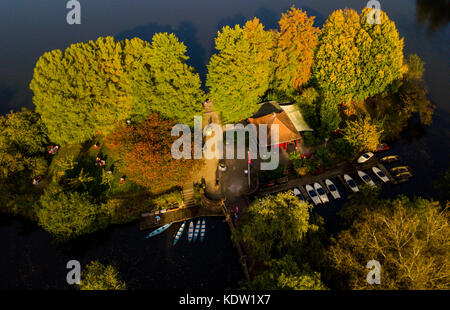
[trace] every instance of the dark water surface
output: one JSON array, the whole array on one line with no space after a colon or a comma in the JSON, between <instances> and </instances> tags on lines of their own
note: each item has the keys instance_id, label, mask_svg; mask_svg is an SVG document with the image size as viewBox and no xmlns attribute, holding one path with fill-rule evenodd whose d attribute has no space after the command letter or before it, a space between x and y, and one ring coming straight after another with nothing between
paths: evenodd
<instances>
[{"instance_id":1,"label":"dark water surface","mask_svg":"<svg viewBox=\"0 0 450 310\"><path fill-rule=\"evenodd\" d=\"M191 63L204 78L206 71L205 66L214 49L214 37L221 26L242 23L257 15L268 28L275 28L282 13L293 4L316 16L317 25L321 25L334 9L349 7L359 10L365 6L366 1L314 0L305 1L269 0L100 0L82 1L82 25L67 25L66 18L65 0L0 0L0 114L23 106L32 107L31 94L28 88L36 61L45 51L64 48L73 43L95 39L100 36L114 35L117 39L137 37L150 41L155 32L174 32L187 45ZM49 235L28 221L0 216L0 288L67 288L65 263L71 259L78 259L83 265L94 259L107 263L115 263L131 288L171 289L234 288L242 277L237 255L229 239L229 228L219 219L208 219L207 237L204 244L188 245L185 236L175 249L171 246L172 238L178 227L174 225L165 233L150 240L143 239L146 234L139 232L137 223L112 227L105 231L81 238L65 246L54 245ZM389 153L401 155L403 163L411 166L416 176L408 183L383 186L383 196L388 197L402 193L410 196L419 195L429 197L437 197L436 184L448 167L450 142L449 64L450 28L448 24L448 1L406 0L381 1L381 6L395 22L400 33L405 39L405 55L416 52L426 63L425 79L428 85L430 98L437 107L433 124L426 129L413 119L402 140L393 144ZM343 203L332 203L318 212L328 218L331 231L338 224L333 221L334 214Z\"/></svg>"}]
</instances>

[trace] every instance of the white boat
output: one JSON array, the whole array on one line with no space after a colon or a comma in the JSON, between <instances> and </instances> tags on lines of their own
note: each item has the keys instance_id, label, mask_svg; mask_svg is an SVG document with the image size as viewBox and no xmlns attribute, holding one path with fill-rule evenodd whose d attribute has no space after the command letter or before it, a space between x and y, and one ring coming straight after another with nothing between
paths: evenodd
<instances>
[{"instance_id":1,"label":"white boat","mask_svg":"<svg viewBox=\"0 0 450 310\"><path fill-rule=\"evenodd\" d=\"M325 183L327 187L334 199L338 199L341 198L340 194L337 188L333 182L329 179L327 179L326 178Z\"/></svg>"},{"instance_id":2,"label":"white boat","mask_svg":"<svg viewBox=\"0 0 450 310\"><path fill-rule=\"evenodd\" d=\"M173 243L173 245L174 247L179 240L183 232L185 227L186 221L184 221L183 224L182 224L174 238Z\"/></svg>"},{"instance_id":3,"label":"white boat","mask_svg":"<svg viewBox=\"0 0 450 310\"><path fill-rule=\"evenodd\" d=\"M357 172L359 176L364 182L365 183L373 187L375 187L376 186L373 180L364 172L360 170L357 171Z\"/></svg>"},{"instance_id":4,"label":"white boat","mask_svg":"<svg viewBox=\"0 0 450 310\"><path fill-rule=\"evenodd\" d=\"M294 188L293 191L294 195L300 200L304 202L305 200L305 199L301 193L301 192L298 188Z\"/></svg>"},{"instance_id":5,"label":"white boat","mask_svg":"<svg viewBox=\"0 0 450 310\"><path fill-rule=\"evenodd\" d=\"M322 186L317 182L315 183L314 184L314 188L318 194L320 199L322 202L323 203L328 203L329 201L328 197Z\"/></svg>"},{"instance_id":6,"label":"white boat","mask_svg":"<svg viewBox=\"0 0 450 310\"><path fill-rule=\"evenodd\" d=\"M199 219L196 224L195 226L193 238L193 242L195 242L197 239L200 231L201 221L200 219Z\"/></svg>"},{"instance_id":7,"label":"white boat","mask_svg":"<svg viewBox=\"0 0 450 310\"><path fill-rule=\"evenodd\" d=\"M357 162L360 163L360 164L365 162L372 158L375 155L371 152L366 152L368 153L365 153L358 158Z\"/></svg>"},{"instance_id":8,"label":"white boat","mask_svg":"<svg viewBox=\"0 0 450 310\"><path fill-rule=\"evenodd\" d=\"M200 231L200 242L203 242L206 230L206 222L204 218L203 218Z\"/></svg>"},{"instance_id":9,"label":"white boat","mask_svg":"<svg viewBox=\"0 0 450 310\"><path fill-rule=\"evenodd\" d=\"M359 189L355 182L349 175L345 174L343 175L344 179L349 186L353 192L358 192L359 190Z\"/></svg>"},{"instance_id":10,"label":"white boat","mask_svg":"<svg viewBox=\"0 0 450 310\"><path fill-rule=\"evenodd\" d=\"M189 243L192 241L194 229L194 225L193 221L191 221L189 226L188 235L188 239Z\"/></svg>"},{"instance_id":11,"label":"white boat","mask_svg":"<svg viewBox=\"0 0 450 310\"><path fill-rule=\"evenodd\" d=\"M374 166L373 168L372 166L372 170L376 176L380 179L385 183L389 182L389 179L379 168Z\"/></svg>"},{"instance_id":12,"label":"white boat","mask_svg":"<svg viewBox=\"0 0 450 310\"><path fill-rule=\"evenodd\" d=\"M305 188L308 194L315 205L321 204L321 201L317 193L311 185L306 185Z\"/></svg>"}]
</instances>

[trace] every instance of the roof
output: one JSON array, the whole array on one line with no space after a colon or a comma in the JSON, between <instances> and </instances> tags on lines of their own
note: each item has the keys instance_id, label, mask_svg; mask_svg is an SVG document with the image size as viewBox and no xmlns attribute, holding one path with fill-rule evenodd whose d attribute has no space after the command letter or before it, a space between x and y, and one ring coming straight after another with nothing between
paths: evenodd
<instances>
[{"instance_id":1,"label":"roof","mask_svg":"<svg viewBox=\"0 0 450 310\"><path fill-rule=\"evenodd\" d=\"M279 144L286 142L290 142L295 140L302 139L299 133L294 126L287 115L283 110L282 112L278 113L273 112L272 114L268 114L257 118L249 118L249 123L257 125L263 124L267 124L267 137L268 141L272 141L271 136L271 126L277 123L279 130ZM264 145L268 145L263 142L265 141L260 141Z\"/></svg>"},{"instance_id":2,"label":"roof","mask_svg":"<svg viewBox=\"0 0 450 310\"><path fill-rule=\"evenodd\" d=\"M271 132L271 124L279 124L279 144L296 140L301 139L300 131L313 131L306 123L297 107L293 104L283 105L279 105L277 102L271 101L262 104L260 109L251 117L247 120L252 124L258 125L263 124L268 124L268 131L267 135L269 141L272 141L270 136Z\"/></svg>"},{"instance_id":3,"label":"roof","mask_svg":"<svg viewBox=\"0 0 450 310\"><path fill-rule=\"evenodd\" d=\"M299 132L306 131L313 131L308 125L305 121L297 105L291 104L289 105L281 105L281 107L287 114L289 118L295 127Z\"/></svg>"}]
</instances>

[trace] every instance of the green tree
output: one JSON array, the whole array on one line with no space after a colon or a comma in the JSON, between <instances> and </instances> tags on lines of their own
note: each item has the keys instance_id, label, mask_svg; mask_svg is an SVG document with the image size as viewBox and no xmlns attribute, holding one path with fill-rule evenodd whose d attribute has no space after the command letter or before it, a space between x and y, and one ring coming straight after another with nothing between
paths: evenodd
<instances>
[{"instance_id":1,"label":"green tree","mask_svg":"<svg viewBox=\"0 0 450 310\"><path fill-rule=\"evenodd\" d=\"M110 265L106 266L97 261L91 261L85 268L85 269L82 273L80 282L79 287L80 290L126 290L126 284L120 278L120 274L114 266Z\"/></svg>"},{"instance_id":2,"label":"green tree","mask_svg":"<svg viewBox=\"0 0 450 310\"><path fill-rule=\"evenodd\" d=\"M251 253L254 258L258 260L264 260L282 252L282 250L300 241L304 235L313 225L309 225L309 212L313 206L309 204L301 201L290 192L271 195L255 200L248 208L237 229L232 232L232 239L235 241L242 241L250 244Z\"/></svg>"},{"instance_id":3,"label":"green tree","mask_svg":"<svg viewBox=\"0 0 450 310\"><path fill-rule=\"evenodd\" d=\"M201 83L199 75L195 73L193 68L188 66L185 62L190 58L185 55L186 47L174 34L162 33L158 33L153 36L152 43L152 56L147 60L150 67L151 75L153 78L154 88L149 96L151 99L151 110L157 112L164 117L175 120L182 123L193 125L193 120L195 115L201 115L202 111L202 103L205 99L205 95L201 88Z\"/></svg>"},{"instance_id":4,"label":"green tree","mask_svg":"<svg viewBox=\"0 0 450 310\"><path fill-rule=\"evenodd\" d=\"M403 54L403 50L404 40L400 37L394 22L390 20L386 13L380 9L381 24L375 23L371 24L367 22L367 15L371 12L371 8L364 8L360 15L360 30L355 38L357 47L359 51L359 69L361 73L359 76L357 93L355 93L356 100L360 101L364 100L368 97L385 92L390 85L395 82L402 79L403 75L407 69L404 65Z\"/></svg>"},{"instance_id":5,"label":"green tree","mask_svg":"<svg viewBox=\"0 0 450 310\"><path fill-rule=\"evenodd\" d=\"M129 117L143 118L153 111L159 111L163 116L183 122L192 122L193 115L201 110L201 103L204 98L199 77L184 62L188 59L185 55L186 47L172 34L154 34L153 45L138 38L117 42L112 37L100 38L93 42L73 44L64 51L54 50L41 56L36 65L30 87L34 94L33 101L48 129L51 140L59 144L80 143L90 139L96 134L108 134L119 124Z\"/></svg>"},{"instance_id":6,"label":"green tree","mask_svg":"<svg viewBox=\"0 0 450 310\"><path fill-rule=\"evenodd\" d=\"M129 115L133 101L130 84L127 79L127 69L124 63L126 59L123 54L122 44L116 43L112 37L98 39L94 42L73 44L64 51L54 50L41 56L36 65L30 87L34 94L33 101L44 122L48 127L50 139L61 144L83 142L91 138L98 132L108 132ZM148 44L142 43L141 48L150 48Z\"/></svg>"},{"instance_id":7,"label":"green tree","mask_svg":"<svg viewBox=\"0 0 450 310\"><path fill-rule=\"evenodd\" d=\"M346 121L346 127L343 131L344 137L353 147L357 152L374 151L379 144L382 131L381 126L374 124L371 120L369 116L360 117L353 121Z\"/></svg>"},{"instance_id":8,"label":"green tree","mask_svg":"<svg viewBox=\"0 0 450 310\"><path fill-rule=\"evenodd\" d=\"M36 212L39 225L52 234L59 241L65 241L81 235L91 233L105 227L108 221L107 216L107 211L103 204L97 204L92 202L92 198L87 193L83 193L64 191L58 184L51 184L40 198L36 208Z\"/></svg>"},{"instance_id":9,"label":"green tree","mask_svg":"<svg viewBox=\"0 0 450 310\"><path fill-rule=\"evenodd\" d=\"M232 29L228 26L224 27L215 40L215 47L219 52L212 57L208 65L208 71L206 85L209 89L209 96L217 110L221 113L223 123L230 123L237 122L250 116L257 110L260 99L267 91L272 78L273 68L272 59L274 42L273 33L265 31L263 25L256 18L247 22L243 28L237 25Z\"/></svg>"},{"instance_id":10,"label":"green tree","mask_svg":"<svg viewBox=\"0 0 450 310\"><path fill-rule=\"evenodd\" d=\"M46 128L37 113L23 108L21 112L12 112L4 116L0 116L0 204L2 211L33 217L33 210L32 206L36 197L35 191L29 189L32 187L32 179L37 176L44 176L48 167L48 163L46 157L46 148L48 141Z\"/></svg>"},{"instance_id":11,"label":"green tree","mask_svg":"<svg viewBox=\"0 0 450 310\"><path fill-rule=\"evenodd\" d=\"M275 64L275 75L277 88L285 92L299 91L302 85L308 81L311 75L311 68L313 61L314 50L318 42L318 37L319 29L313 26L315 17L308 17L305 12L292 6L290 10L282 14L282 18L279 22L280 30L276 37Z\"/></svg>"},{"instance_id":12,"label":"green tree","mask_svg":"<svg viewBox=\"0 0 450 310\"><path fill-rule=\"evenodd\" d=\"M403 63L403 39L400 38L394 22L390 20L385 12L381 11L381 24L367 23L367 15L371 9L365 8L360 15L352 9L338 10L332 13L325 23L319 37L319 44L315 54L315 62L313 66L313 74L321 92L325 97L338 102L362 101L371 96L386 92L391 85L400 80L406 71L406 67Z\"/></svg>"},{"instance_id":13,"label":"green tree","mask_svg":"<svg viewBox=\"0 0 450 310\"><path fill-rule=\"evenodd\" d=\"M448 205L442 209L439 203L419 198L412 201L405 197L401 197L391 201L378 200L375 208L367 211L362 203L359 214L350 228L339 233L337 239L333 241L328 254L331 264L336 272L329 275L334 286L341 289L345 288L352 289L437 289L448 290L450 281L449 262L450 238ZM366 280L367 271L366 266L367 262L374 259L379 261L381 266L381 285L369 285Z\"/></svg>"},{"instance_id":14,"label":"green tree","mask_svg":"<svg viewBox=\"0 0 450 310\"><path fill-rule=\"evenodd\" d=\"M358 91L358 80L360 77L360 71L359 64L360 52L355 41L355 37L361 28L357 12L352 9L336 10L328 17L319 34L319 43L315 53L312 71L319 90L324 97L332 102L349 102L354 98Z\"/></svg>"},{"instance_id":15,"label":"green tree","mask_svg":"<svg viewBox=\"0 0 450 310\"><path fill-rule=\"evenodd\" d=\"M307 265L300 269L299 267L291 256L288 255L278 260L272 260L266 264L267 269L253 278L251 282L243 288L254 290L323 290L327 289L320 279L320 274L311 271Z\"/></svg>"}]
</instances>

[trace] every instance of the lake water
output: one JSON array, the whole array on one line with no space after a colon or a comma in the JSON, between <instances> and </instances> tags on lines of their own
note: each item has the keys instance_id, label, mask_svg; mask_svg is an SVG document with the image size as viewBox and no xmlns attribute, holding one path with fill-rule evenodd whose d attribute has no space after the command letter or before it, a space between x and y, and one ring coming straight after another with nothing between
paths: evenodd
<instances>
[{"instance_id":1,"label":"lake water","mask_svg":"<svg viewBox=\"0 0 450 310\"><path fill-rule=\"evenodd\" d=\"M110 0L82 1L82 25L67 25L65 0L22 0L4 1L0 3L0 114L23 106L32 107L31 94L28 88L36 61L45 51L64 48L75 42L94 40L98 37L110 35L120 39L138 37L150 41L155 32L174 32L187 45L191 63L204 78L206 70L205 66L214 50L214 36L223 25L242 24L257 15L268 28L276 27L281 14L292 5L307 10L308 14L316 16L317 25L321 26L329 14L336 9L350 7L359 10L366 6L366 1L336 1L312 0L308 1L264 0L154 0L150 1L130 0ZM54 245L48 234L29 222L8 217L0 217L0 288L67 288L65 263L71 259L78 259L83 264L97 258L104 263L116 263L131 288L175 289L234 288L242 277L237 255L229 239L229 228L219 219L208 219L208 234L204 244L188 245L184 238L174 250L170 244L178 226L173 225L167 233L150 240L144 239L145 233L139 232L137 223L113 227L105 231L82 238L64 246ZM405 184L384 186L383 195L389 197L399 193L432 197L437 195L436 184L448 167L450 142L449 64L450 28L448 24L448 7L440 8L441 1L390 0L381 2L381 6L395 22L400 33L405 39L405 55L416 52L426 63L425 79L428 85L430 98L437 107L433 124L425 128L413 120L400 141L393 144L390 152L401 155L403 163L411 166L417 176ZM341 204L331 204L319 212L329 219L330 229L337 224L331 219Z\"/></svg>"}]
</instances>

